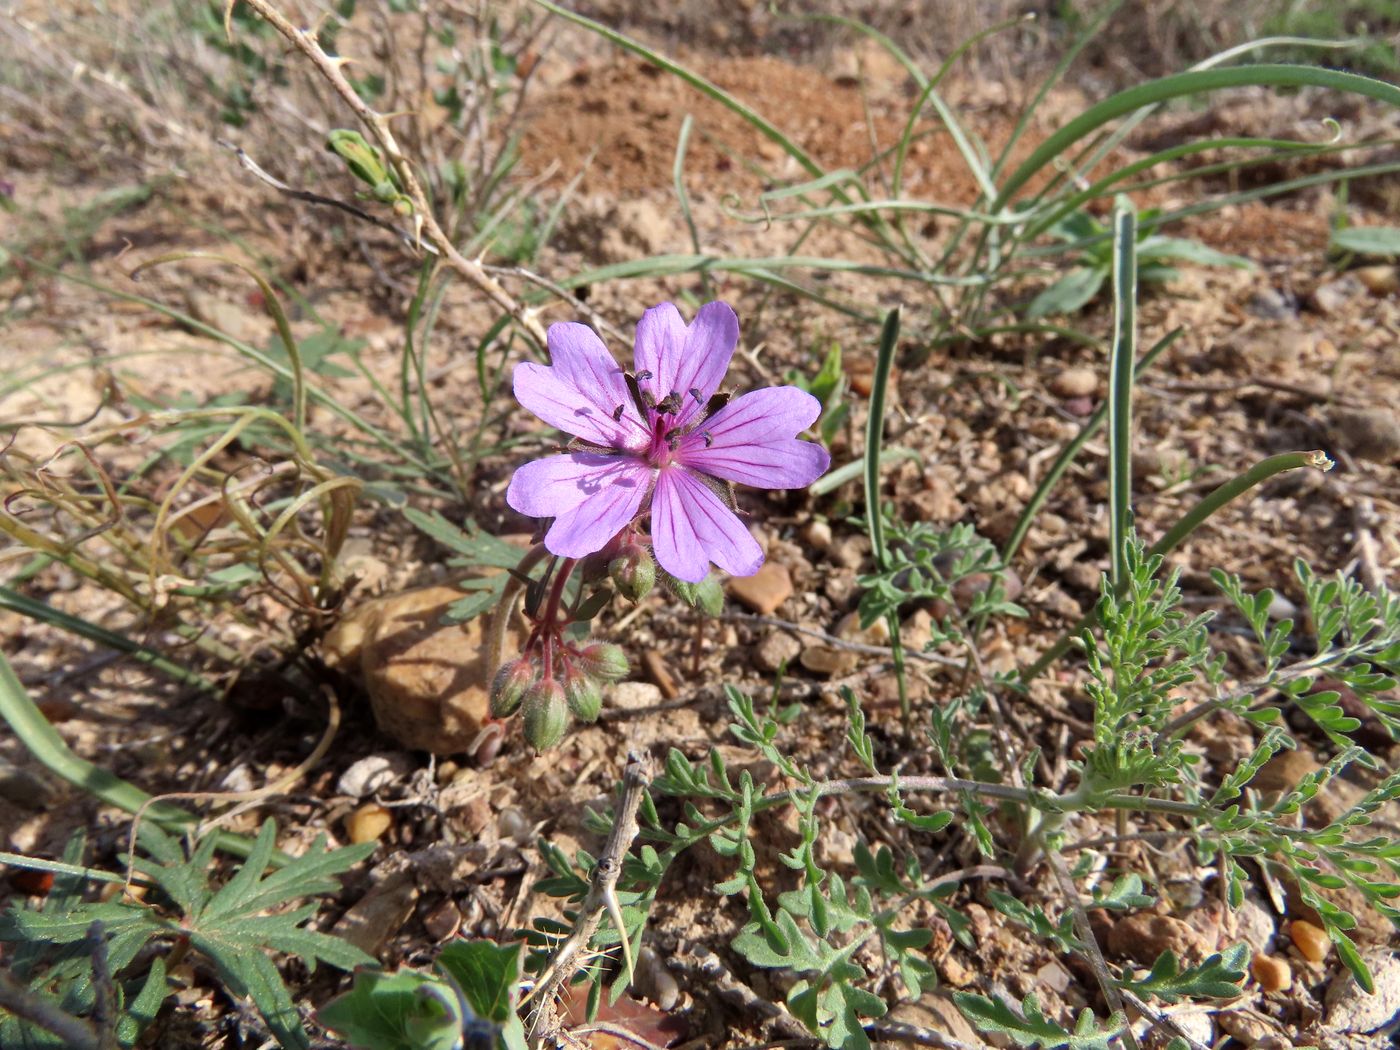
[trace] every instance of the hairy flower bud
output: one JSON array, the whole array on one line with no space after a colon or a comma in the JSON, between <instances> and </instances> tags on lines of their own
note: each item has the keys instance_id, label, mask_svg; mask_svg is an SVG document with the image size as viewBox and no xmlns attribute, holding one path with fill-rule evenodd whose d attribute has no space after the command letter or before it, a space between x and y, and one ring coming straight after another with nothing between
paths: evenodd
<instances>
[{"instance_id":1,"label":"hairy flower bud","mask_svg":"<svg viewBox=\"0 0 1400 1050\"><path fill-rule=\"evenodd\" d=\"M627 658L621 647L610 643L592 643L580 650L577 658L582 672L602 682L614 682L626 677L630 670Z\"/></svg>"},{"instance_id":2,"label":"hairy flower bud","mask_svg":"<svg viewBox=\"0 0 1400 1050\"><path fill-rule=\"evenodd\" d=\"M536 672L530 660L523 658L502 664L494 677L489 694L489 708L491 717L499 719L509 717L520 707L526 691L534 684Z\"/></svg>"},{"instance_id":3,"label":"hairy flower bud","mask_svg":"<svg viewBox=\"0 0 1400 1050\"><path fill-rule=\"evenodd\" d=\"M655 563L650 553L642 545L630 544L621 550L609 565L608 571L619 593L633 602L638 602L652 590L656 577Z\"/></svg>"},{"instance_id":4,"label":"hairy flower bud","mask_svg":"<svg viewBox=\"0 0 1400 1050\"><path fill-rule=\"evenodd\" d=\"M601 689L596 679L586 674L572 672L565 675L564 688L569 709L577 720L586 723L594 723L601 712L602 699Z\"/></svg>"},{"instance_id":5,"label":"hairy flower bud","mask_svg":"<svg viewBox=\"0 0 1400 1050\"><path fill-rule=\"evenodd\" d=\"M568 704L563 686L553 680L539 683L528 690L524 697L522 714L524 734L528 743L538 751L543 751L553 748L563 739L569 716Z\"/></svg>"}]
</instances>

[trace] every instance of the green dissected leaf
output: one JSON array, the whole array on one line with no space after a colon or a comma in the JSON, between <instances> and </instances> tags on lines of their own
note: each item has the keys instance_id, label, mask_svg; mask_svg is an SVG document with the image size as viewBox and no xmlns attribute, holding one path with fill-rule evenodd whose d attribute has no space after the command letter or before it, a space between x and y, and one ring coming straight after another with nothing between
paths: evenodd
<instances>
[{"instance_id":1,"label":"green dissected leaf","mask_svg":"<svg viewBox=\"0 0 1400 1050\"><path fill-rule=\"evenodd\" d=\"M954 992L953 997L959 1009L980 1031L1003 1033L1021 1047L1039 1047L1043 1050L1112 1050L1117 1036L1125 1027L1124 1019L1114 1016L1106 1027L1100 1027L1092 1012L1086 1009L1080 1013L1073 1032L1044 1017L1034 993L1028 994L1021 1004L1023 1016L1018 1015L1004 1002L968 993Z\"/></svg>"},{"instance_id":2,"label":"green dissected leaf","mask_svg":"<svg viewBox=\"0 0 1400 1050\"><path fill-rule=\"evenodd\" d=\"M447 983L427 974L407 969L390 975L371 968L357 971L351 990L335 998L317 1013L320 1023L347 1042L351 1050L452 1050L459 1045L462 1027L460 1018L446 1006L439 994L456 997Z\"/></svg>"},{"instance_id":3,"label":"green dissected leaf","mask_svg":"<svg viewBox=\"0 0 1400 1050\"><path fill-rule=\"evenodd\" d=\"M1055 944L1060 951L1069 952L1083 950L1083 945L1074 932L1073 913L1067 910L1058 924L1053 922L1039 905L1030 907L1011 895L1000 891L989 891L989 898L996 909L1014 922Z\"/></svg>"},{"instance_id":4,"label":"green dissected leaf","mask_svg":"<svg viewBox=\"0 0 1400 1050\"><path fill-rule=\"evenodd\" d=\"M1331 236L1330 247L1336 251L1352 252L1363 255L1391 257L1400 256L1400 228L1388 227L1349 227L1335 230Z\"/></svg>"},{"instance_id":5,"label":"green dissected leaf","mask_svg":"<svg viewBox=\"0 0 1400 1050\"><path fill-rule=\"evenodd\" d=\"M1171 1005L1183 999L1207 998L1224 999L1233 998L1241 994L1241 985L1247 974L1249 951L1245 944L1239 944L1212 955L1197 966L1182 971L1178 957L1169 950L1158 956L1147 976L1139 980L1123 980L1118 983L1144 999L1154 997Z\"/></svg>"},{"instance_id":6,"label":"green dissected leaf","mask_svg":"<svg viewBox=\"0 0 1400 1050\"><path fill-rule=\"evenodd\" d=\"M469 532L455 525L437 512L425 512L406 505L401 512L410 523L443 546L461 556L461 560L453 559L449 564L475 567L516 568L525 553L521 549L480 530Z\"/></svg>"},{"instance_id":7,"label":"green dissected leaf","mask_svg":"<svg viewBox=\"0 0 1400 1050\"><path fill-rule=\"evenodd\" d=\"M1027 308L1025 316L1029 320L1037 320L1053 315L1075 313L1096 297L1109 276L1109 268L1105 265L1090 267L1080 266L1073 269L1036 296Z\"/></svg>"},{"instance_id":8,"label":"green dissected leaf","mask_svg":"<svg viewBox=\"0 0 1400 1050\"><path fill-rule=\"evenodd\" d=\"M501 1024L514 1015L520 976L521 944L499 945L491 941L479 940L471 941L459 940L444 947L436 960L437 967L454 979L477 1017Z\"/></svg>"},{"instance_id":9,"label":"green dissected leaf","mask_svg":"<svg viewBox=\"0 0 1400 1050\"><path fill-rule=\"evenodd\" d=\"M1119 877L1107 890L1094 890L1092 906L1117 910L1126 910L1148 907L1155 903L1155 898L1143 893L1144 885L1140 876L1130 873Z\"/></svg>"}]
</instances>

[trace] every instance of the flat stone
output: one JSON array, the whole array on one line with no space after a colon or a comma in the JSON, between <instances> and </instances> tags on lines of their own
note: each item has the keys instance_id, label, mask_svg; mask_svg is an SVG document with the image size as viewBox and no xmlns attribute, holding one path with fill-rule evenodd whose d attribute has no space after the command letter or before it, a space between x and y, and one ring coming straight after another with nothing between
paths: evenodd
<instances>
[{"instance_id":1,"label":"flat stone","mask_svg":"<svg viewBox=\"0 0 1400 1050\"><path fill-rule=\"evenodd\" d=\"M734 598L757 614L764 616L772 615L793 593L793 584L787 567L776 561L767 561L754 575L746 577L735 577L729 581L729 591Z\"/></svg>"},{"instance_id":2,"label":"flat stone","mask_svg":"<svg viewBox=\"0 0 1400 1050\"><path fill-rule=\"evenodd\" d=\"M849 673L854 670L859 661L858 654L851 650L819 644L814 644L803 648L800 657L800 663L806 669L815 673L829 675L840 675Z\"/></svg>"},{"instance_id":3,"label":"flat stone","mask_svg":"<svg viewBox=\"0 0 1400 1050\"><path fill-rule=\"evenodd\" d=\"M791 633L775 628L769 630L762 635L752 651L753 662L758 669L766 673L775 673L785 665L790 666L797 660L802 648L801 644Z\"/></svg>"},{"instance_id":4,"label":"flat stone","mask_svg":"<svg viewBox=\"0 0 1400 1050\"><path fill-rule=\"evenodd\" d=\"M331 933L376 957L388 940L396 934L413 914L418 892L412 872L405 871L390 876L373 887L338 920Z\"/></svg>"},{"instance_id":5,"label":"flat stone","mask_svg":"<svg viewBox=\"0 0 1400 1050\"><path fill-rule=\"evenodd\" d=\"M1400 1014L1400 960L1387 952L1368 954L1365 959L1373 978L1376 993L1368 995L1356 982L1348 970L1342 970L1330 983L1325 996L1327 1024L1344 1032L1369 1033L1393 1023Z\"/></svg>"},{"instance_id":6,"label":"flat stone","mask_svg":"<svg viewBox=\"0 0 1400 1050\"><path fill-rule=\"evenodd\" d=\"M360 619L359 666L379 728L404 747L444 755L470 751L489 718L486 644L487 617L478 617L459 625L442 623L449 606L461 598L462 592L454 586L436 585L378 600ZM523 639L522 631L507 645L512 651Z\"/></svg>"},{"instance_id":7,"label":"flat stone","mask_svg":"<svg viewBox=\"0 0 1400 1050\"><path fill-rule=\"evenodd\" d=\"M1323 283L1315 288L1311 297L1311 304L1316 312L1324 316L1333 316L1339 314L1351 300L1364 290L1362 283L1354 276L1347 274L1336 280Z\"/></svg>"},{"instance_id":8,"label":"flat stone","mask_svg":"<svg viewBox=\"0 0 1400 1050\"><path fill-rule=\"evenodd\" d=\"M362 798L389 787L410 774L415 766L409 754L399 752L370 755L355 762L342 773L337 783L337 792L355 798Z\"/></svg>"},{"instance_id":9,"label":"flat stone","mask_svg":"<svg viewBox=\"0 0 1400 1050\"><path fill-rule=\"evenodd\" d=\"M663 702L663 691L656 685L649 682L624 681L616 684L604 693L604 705L625 710L632 710L656 707Z\"/></svg>"}]
</instances>

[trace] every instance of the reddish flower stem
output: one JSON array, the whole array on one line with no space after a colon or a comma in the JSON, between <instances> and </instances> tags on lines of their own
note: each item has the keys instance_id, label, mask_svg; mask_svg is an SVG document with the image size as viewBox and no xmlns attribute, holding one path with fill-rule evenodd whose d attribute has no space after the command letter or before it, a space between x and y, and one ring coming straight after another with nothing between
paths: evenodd
<instances>
[{"instance_id":1,"label":"reddish flower stem","mask_svg":"<svg viewBox=\"0 0 1400 1050\"><path fill-rule=\"evenodd\" d=\"M548 681L553 678L553 656L556 645L562 649L562 625L559 616L565 586L577 562L573 559L564 559L558 564L545 607L531 637L532 644L538 637L542 648L542 664L543 680Z\"/></svg>"}]
</instances>

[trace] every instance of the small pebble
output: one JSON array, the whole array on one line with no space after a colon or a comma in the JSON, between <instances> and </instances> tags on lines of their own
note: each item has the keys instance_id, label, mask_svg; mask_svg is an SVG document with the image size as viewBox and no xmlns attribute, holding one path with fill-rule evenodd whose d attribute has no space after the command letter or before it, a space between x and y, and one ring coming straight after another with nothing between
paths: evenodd
<instances>
[{"instance_id":1,"label":"small pebble","mask_svg":"<svg viewBox=\"0 0 1400 1050\"><path fill-rule=\"evenodd\" d=\"M1311 305L1316 312L1324 316L1334 316L1340 313L1355 296L1363 290L1361 282L1350 273L1336 280L1324 283L1315 288L1311 297Z\"/></svg>"},{"instance_id":2,"label":"small pebble","mask_svg":"<svg viewBox=\"0 0 1400 1050\"><path fill-rule=\"evenodd\" d=\"M842 649L815 643L803 649L800 656L800 663L807 670L818 674L835 675L847 674L854 670L860 660L856 652L848 649Z\"/></svg>"},{"instance_id":3,"label":"small pebble","mask_svg":"<svg viewBox=\"0 0 1400 1050\"><path fill-rule=\"evenodd\" d=\"M800 642L788 632L775 628L767 631L752 649L753 662L758 669L769 674L776 673L781 666L794 664L801 651L802 647Z\"/></svg>"},{"instance_id":4,"label":"small pebble","mask_svg":"<svg viewBox=\"0 0 1400 1050\"><path fill-rule=\"evenodd\" d=\"M658 686L649 682L624 681L616 684L604 695L609 705L615 708L625 710L635 710L655 707L663 701L663 693Z\"/></svg>"},{"instance_id":5,"label":"small pebble","mask_svg":"<svg viewBox=\"0 0 1400 1050\"><path fill-rule=\"evenodd\" d=\"M522 811L515 806L508 806L500 811L497 817L497 827L499 835L503 839L522 841L530 835L530 824Z\"/></svg>"},{"instance_id":6,"label":"small pebble","mask_svg":"<svg viewBox=\"0 0 1400 1050\"><path fill-rule=\"evenodd\" d=\"M1292 981L1291 969L1286 960L1267 955L1255 955L1251 962L1251 972L1255 980L1266 993L1272 993L1284 991L1291 987Z\"/></svg>"},{"instance_id":7,"label":"small pebble","mask_svg":"<svg viewBox=\"0 0 1400 1050\"><path fill-rule=\"evenodd\" d=\"M393 827L393 817L389 810L377 803L370 802L359 807L348 816L346 826L351 842L357 844L379 840Z\"/></svg>"},{"instance_id":8,"label":"small pebble","mask_svg":"<svg viewBox=\"0 0 1400 1050\"><path fill-rule=\"evenodd\" d=\"M1385 296L1400 290L1400 271L1394 265L1372 265L1358 268L1352 272L1372 295Z\"/></svg>"},{"instance_id":9,"label":"small pebble","mask_svg":"<svg viewBox=\"0 0 1400 1050\"><path fill-rule=\"evenodd\" d=\"M1064 399L1092 397L1097 391L1099 382L1098 374L1092 369L1076 367L1065 369L1050 379L1048 386L1051 392L1057 396Z\"/></svg>"},{"instance_id":10,"label":"small pebble","mask_svg":"<svg viewBox=\"0 0 1400 1050\"><path fill-rule=\"evenodd\" d=\"M638 954L635 986L637 991L664 1012L672 1011L679 1001L680 989L675 979L666 968L655 951L650 946L642 948Z\"/></svg>"},{"instance_id":11,"label":"small pebble","mask_svg":"<svg viewBox=\"0 0 1400 1050\"><path fill-rule=\"evenodd\" d=\"M803 529L802 536L805 543L814 550L823 551L829 550L833 542L833 535L831 527L826 521L814 520Z\"/></svg>"},{"instance_id":12,"label":"small pebble","mask_svg":"<svg viewBox=\"0 0 1400 1050\"><path fill-rule=\"evenodd\" d=\"M449 898L445 898L427 912L423 918L424 929L435 942L443 942L454 936L462 926L462 915L455 903Z\"/></svg>"},{"instance_id":13,"label":"small pebble","mask_svg":"<svg viewBox=\"0 0 1400 1050\"><path fill-rule=\"evenodd\" d=\"M1290 937L1301 954L1310 962L1319 963L1325 959L1331 947L1330 939L1325 931L1318 926L1304 920L1294 920L1290 927Z\"/></svg>"},{"instance_id":14,"label":"small pebble","mask_svg":"<svg viewBox=\"0 0 1400 1050\"><path fill-rule=\"evenodd\" d=\"M372 754L355 762L342 773L337 783L337 789L340 794L356 798L361 798L389 787L410 772L412 765L410 757L403 753Z\"/></svg>"},{"instance_id":15,"label":"small pebble","mask_svg":"<svg viewBox=\"0 0 1400 1050\"><path fill-rule=\"evenodd\" d=\"M760 616L771 616L793 593L793 584L787 567L776 561L766 561L756 574L746 577L735 577L729 581L729 591L735 599Z\"/></svg>"}]
</instances>

